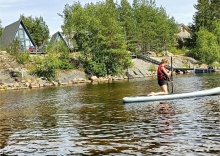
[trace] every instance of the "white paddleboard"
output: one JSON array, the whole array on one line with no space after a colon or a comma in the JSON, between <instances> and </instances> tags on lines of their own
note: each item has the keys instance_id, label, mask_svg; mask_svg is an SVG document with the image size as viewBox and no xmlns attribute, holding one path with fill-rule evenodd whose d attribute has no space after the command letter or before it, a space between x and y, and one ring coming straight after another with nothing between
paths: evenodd
<instances>
[{"instance_id":1,"label":"white paddleboard","mask_svg":"<svg viewBox=\"0 0 220 156\"><path fill-rule=\"evenodd\" d=\"M216 87L216 88L209 89L201 91L189 92L190 93L173 94L165 95L149 96L144 96L128 97L124 97L123 100L124 103L139 102L157 101L166 100L178 99L194 97L204 96L217 94L220 93L220 87Z\"/></svg>"}]
</instances>

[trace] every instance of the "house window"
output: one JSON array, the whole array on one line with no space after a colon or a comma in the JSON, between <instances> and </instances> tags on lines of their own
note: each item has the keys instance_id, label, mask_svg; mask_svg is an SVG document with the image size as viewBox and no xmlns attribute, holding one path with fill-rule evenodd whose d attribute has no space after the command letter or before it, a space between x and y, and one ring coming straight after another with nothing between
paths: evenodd
<instances>
[{"instance_id":1,"label":"house window","mask_svg":"<svg viewBox=\"0 0 220 156\"><path fill-rule=\"evenodd\" d=\"M21 29L18 30L18 35L19 39L24 39L25 38L24 33L25 32Z\"/></svg>"},{"instance_id":2,"label":"house window","mask_svg":"<svg viewBox=\"0 0 220 156\"><path fill-rule=\"evenodd\" d=\"M185 32L185 30L182 26L181 28L181 32Z\"/></svg>"},{"instance_id":3,"label":"house window","mask_svg":"<svg viewBox=\"0 0 220 156\"><path fill-rule=\"evenodd\" d=\"M27 50L29 50L30 45L32 48L33 46L33 45L30 39L25 31L21 25L20 26L17 33L16 32L16 36L20 42L20 48L22 51Z\"/></svg>"},{"instance_id":4,"label":"house window","mask_svg":"<svg viewBox=\"0 0 220 156\"><path fill-rule=\"evenodd\" d=\"M61 40L59 35L57 35L56 40L58 42Z\"/></svg>"}]
</instances>

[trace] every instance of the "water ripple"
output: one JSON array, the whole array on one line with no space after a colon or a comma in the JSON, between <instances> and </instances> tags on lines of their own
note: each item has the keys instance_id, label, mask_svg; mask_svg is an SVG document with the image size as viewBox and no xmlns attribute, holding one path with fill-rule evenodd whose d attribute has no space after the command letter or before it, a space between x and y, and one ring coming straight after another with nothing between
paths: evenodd
<instances>
[{"instance_id":1,"label":"water ripple","mask_svg":"<svg viewBox=\"0 0 220 156\"><path fill-rule=\"evenodd\" d=\"M134 155L142 156L147 155L165 156L172 155L178 156L187 155L219 155L220 151L220 95L163 102L164 103L157 102L122 104L121 100L122 96L146 93L148 87L144 88L143 85L153 84L154 79L148 79L143 81L117 82L108 84L90 85L25 91L7 92L1 93L0 100L0 154L11 155L104 155L121 156ZM192 76L175 77L176 83L174 88L176 93L200 90L215 86L211 82L215 81L215 85L220 85L213 77L201 76ZM150 87L154 89L158 87L156 85Z\"/></svg>"}]
</instances>

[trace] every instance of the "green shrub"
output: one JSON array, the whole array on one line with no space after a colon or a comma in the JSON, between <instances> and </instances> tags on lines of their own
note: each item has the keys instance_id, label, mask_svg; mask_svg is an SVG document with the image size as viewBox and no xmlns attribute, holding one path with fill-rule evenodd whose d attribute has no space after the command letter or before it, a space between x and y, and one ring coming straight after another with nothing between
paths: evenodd
<instances>
[{"instance_id":1,"label":"green shrub","mask_svg":"<svg viewBox=\"0 0 220 156\"><path fill-rule=\"evenodd\" d=\"M73 69L73 64L70 63L70 61L69 52L63 52L62 54L61 52L59 59L61 62L60 67L59 68L63 70Z\"/></svg>"},{"instance_id":2,"label":"green shrub","mask_svg":"<svg viewBox=\"0 0 220 156\"><path fill-rule=\"evenodd\" d=\"M48 49L48 54L50 54L54 56L55 54L61 62L59 68L59 69L64 70L74 69L73 68L73 64L70 63L70 61L69 50L66 44L61 40L62 41L56 42L51 42L49 45L47 51Z\"/></svg>"},{"instance_id":3,"label":"green shrub","mask_svg":"<svg viewBox=\"0 0 220 156\"><path fill-rule=\"evenodd\" d=\"M189 67L188 63L184 63L183 66L183 68L188 68Z\"/></svg>"},{"instance_id":4,"label":"green shrub","mask_svg":"<svg viewBox=\"0 0 220 156\"><path fill-rule=\"evenodd\" d=\"M169 53L170 52L175 55L184 54L186 54L184 53L188 50L186 49L188 48L184 47L181 49L177 49L174 47L173 47L169 49Z\"/></svg>"},{"instance_id":5,"label":"green shrub","mask_svg":"<svg viewBox=\"0 0 220 156\"><path fill-rule=\"evenodd\" d=\"M216 61L214 62L209 66L218 67L216 68L220 67L220 66L219 62Z\"/></svg>"},{"instance_id":6,"label":"green shrub","mask_svg":"<svg viewBox=\"0 0 220 156\"><path fill-rule=\"evenodd\" d=\"M152 63L148 69L148 71L152 72L151 73L157 70L155 65L153 64Z\"/></svg>"},{"instance_id":7,"label":"green shrub","mask_svg":"<svg viewBox=\"0 0 220 156\"><path fill-rule=\"evenodd\" d=\"M8 51L11 55L16 56L17 56L17 55L19 52L20 47L19 46L19 40L17 39L15 39L10 45L7 49L7 53Z\"/></svg>"},{"instance_id":8,"label":"green shrub","mask_svg":"<svg viewBox=\"0 0 220 156\"><path fill-rule=\"evenodd\" d=\"M16 57L16 61L20 64L24 64L29 62L30 60L30 56L29 52L18 52Z\"/></svg>"},{"instance_id":9,"label":"green shrub","mask_svg":"<svg viewBox=\"0 0 220 156\"><path fill-rule=\"evenodd\" d=\"M91 75L95 75L99 77L100 76L105 76L107 73L106 68L104 63L97 63L93 61L89 61L84 65L85 71L86 73Z\"/></svg>"},{"instance_id":10,"label":"green shrub","mask_svg":"<svg viewBox=\"0 0 220 156\"><path fill-rule=\"evenodd\" d=\"M30 73L35 74L39 77L45 77L49 80L54 80L56 78L57 72L57 68L58 70L61 63L59 59L55 57L49 56L43 59L39 59L41 58L36 59L35 65L35 69Z\"/></svg>"},{"instance_id":11,"label":"green shrub","mask_svg":"<svg viewBox=\"0 0 220 156\"><path fill-rule=\"evenodd\" d=\"M64 70L69 70L74 68L72 64L70 62L66 61L61 61L61 65L60 65L59 69Z\"/></svg>"}]
</instances>

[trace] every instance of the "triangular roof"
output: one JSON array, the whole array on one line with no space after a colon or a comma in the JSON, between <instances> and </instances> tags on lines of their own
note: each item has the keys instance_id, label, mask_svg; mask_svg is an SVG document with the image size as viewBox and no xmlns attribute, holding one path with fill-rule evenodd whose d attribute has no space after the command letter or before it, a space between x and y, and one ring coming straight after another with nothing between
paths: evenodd
<instances>
[{"instance_id":1,"label":"triangular roof","mask_svg":"<svg viewBox=\"0 0 220 156\"><path fill-rule=\"evenodd\" d=\"M52 35L50 42L52 43L53 42L58 42L57 37L58 39L58 37L62 39L66 46L68 47L68 46L65 39L64 39L62 35L59 31L57 32L56 33Z\"/></svg>"},{"instance_id":2,"label":"triangular roof","mask_svg":"<svg viewBox=\"0 0 220 156\"><path fill-rule=\"evenodd\" d=\"M186 29L189 33L190 31L189 27L188 27L182 23L181 24L177 24L179 31L181 27L185 28L185 31Z\"/></svg>"},{"instance_id":3,"label":"triangular roof","mask_svg":"<svg viewBox=\"0 0 220 156\"><path fill-rule=\"evenodd\" d=\"M21 18L19 20L5 27L1 37L0 40L0 45L4 46L8 46L14 41L15 37L20 25L22 26L29 38L33 45L36 46L35 42L34 41L28 31L24 24L24 23Z\"/></svg>"}]
</instances>

